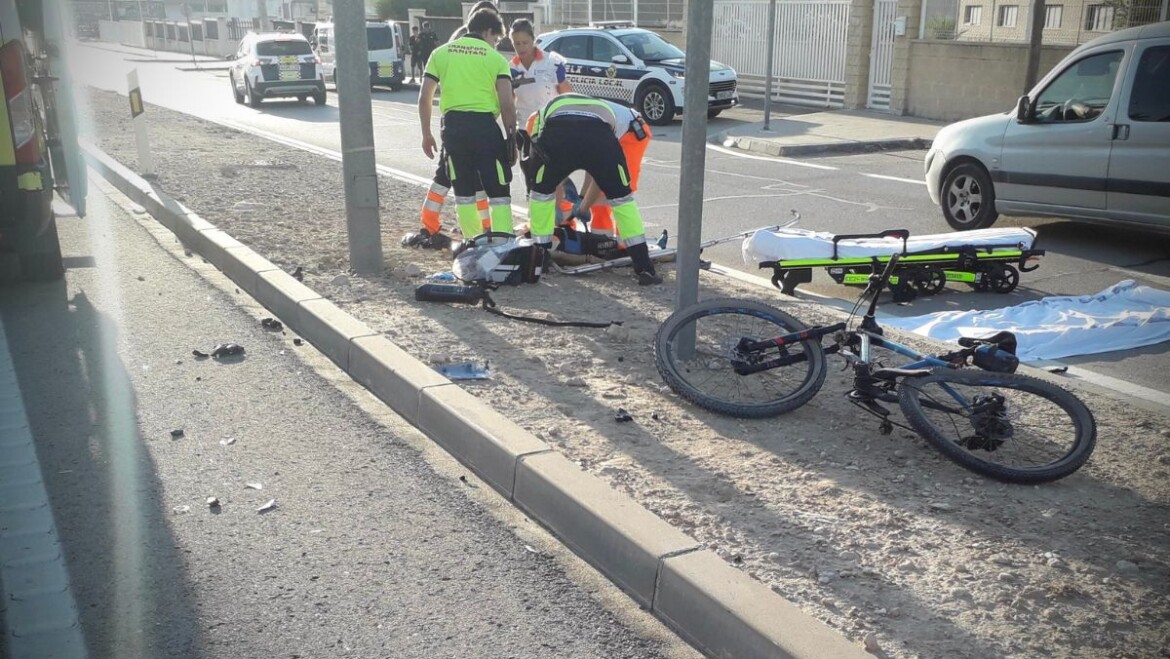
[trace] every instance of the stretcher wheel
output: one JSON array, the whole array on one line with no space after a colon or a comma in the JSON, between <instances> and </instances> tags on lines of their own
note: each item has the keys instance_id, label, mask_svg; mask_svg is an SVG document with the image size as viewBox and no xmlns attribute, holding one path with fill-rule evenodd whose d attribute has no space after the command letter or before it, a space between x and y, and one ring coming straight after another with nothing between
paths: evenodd
<instances>
[{"instance_id":1,"label":"stretcher wheel","mask_svg":"<svg viewBox=\"0 0 1170 659\"><path fill-rule=\"evenodd\" d=\"M892 294L892 298L895 303L899 303L910 302L918 296L915 288L907 277L903 276L897 284L887 284L888 288Z\"/></svg>"},{"instance_id":2,"label":"stretcher wheel","mask_svg":"<svg viewBox=\"0 0 1170 659\"><path fill-rule=\"evenodd\" d=\"M989 279L990 287L994 292L1003 294L1011 292L1018 286L1019 280L1019 272L1015 267L1005 264L1001 264L1000 267L993 269Z\"/></svg>"},{"instance_id":3,"label":"stretcher wheel","mask_svg":"<svg viewBox=\"0 0 1170 659\"><path fill-rule=\"evenodd\" d=\"M940 270L932 268L928 268L916 274L913 283L920 293L924 295L933 295L939 293L944 289L946 282L945 274Z\"/></svg>"}]
</instances>

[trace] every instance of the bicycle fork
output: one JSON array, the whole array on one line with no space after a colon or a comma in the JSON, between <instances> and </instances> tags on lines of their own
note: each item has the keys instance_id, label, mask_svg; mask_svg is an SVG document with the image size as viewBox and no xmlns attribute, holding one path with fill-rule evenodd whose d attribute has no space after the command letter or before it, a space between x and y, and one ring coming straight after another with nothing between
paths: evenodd
<instances>
[{"instance_id":1,"label":"bicycle fork","mask_svg":"<svg viewBox=\"0 0 1170 659\"><path fill-rule=\"evenodd\" d=\"M879 432L884 435L892 434L894 424L889 419L891 412L879 402L897 403L897 397L892 388L893 382L874 376L871 367L871 338L863 333L858 336L859 342L857 353L843 352L854 371L854 380L853 389L847 393L847 398L853 403L880 419Z\"/></svg>"}]
</instances>

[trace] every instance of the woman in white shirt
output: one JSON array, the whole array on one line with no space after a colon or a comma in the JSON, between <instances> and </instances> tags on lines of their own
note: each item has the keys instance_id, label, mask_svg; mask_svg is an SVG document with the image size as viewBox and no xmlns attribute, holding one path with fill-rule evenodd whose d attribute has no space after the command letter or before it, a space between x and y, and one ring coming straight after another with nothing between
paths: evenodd
<instances>
[{"instance_id":1,"label":"woman in white shirt","mask_svg":"<svg viewBox=\"0 0 1170 659\"><path fill-rule=\"evenodd\" d=\"M571 92L571 86L566 77L566 63L563 57L557 53L545 52L535 45L535 38L532 23L526 19L518 19L511 24L510 36L516 54L511 60L511 71L515 93L518 127L523 127L531 114L541 109L558 94Z\"/></svg>"}]
</instances>

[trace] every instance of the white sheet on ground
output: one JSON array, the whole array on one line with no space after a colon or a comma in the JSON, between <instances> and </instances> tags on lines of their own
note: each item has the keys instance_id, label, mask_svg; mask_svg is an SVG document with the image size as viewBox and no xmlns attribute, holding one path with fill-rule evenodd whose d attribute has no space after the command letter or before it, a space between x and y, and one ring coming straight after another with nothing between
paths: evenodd
<instances>
[{"instance_id":1,"label":"white sheet on ground","mask_svg":"<svg viewBox=\"0 0 1170 659\"><path fill-rule=\"evenodd\" d=\"M813 259L828 259L833 257L833 241L835 234L795 228L784 228L777 231L759 230L744 240L742 251L745 263L750 264L774 260ZM1035 231L1028 228L991 228L964 232L910 236L905 246L907 253L940 251L949 248L954 251L963 246L988 247L1009 247L1015 249L1031 249L1036 237ZM837 248L837 257L880 257L903 252L903 241L899 238L865 238L840 241Z\"/></svg>"},{"instance_id":2,"label":"white sheet on ground","mask_svg":"<svg viewBox=\"0 0 1170 659\"><path fill-rule=\"evenodd\" d=\"M953 343L960 336L984 337L1001 330L1011 330L1018 338L1017 354L1022 361L1033 361L1129 349L1170 340L1170 292L1136 284L1133 280L1124 280L1094 295L1049 297L1011 307L981 311L949 311L908 318L883 318L882 324Z\"/></svg>"}]
</instances>

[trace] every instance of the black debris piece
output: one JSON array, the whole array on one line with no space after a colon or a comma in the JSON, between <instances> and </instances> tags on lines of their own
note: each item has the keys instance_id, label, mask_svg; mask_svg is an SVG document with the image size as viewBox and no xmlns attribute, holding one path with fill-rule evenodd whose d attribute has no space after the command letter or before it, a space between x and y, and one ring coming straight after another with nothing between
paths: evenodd
<instances>
[{"instance_id":1,"label":"black debris piece","mask_svg":"<svg viewBox=\"0 0 1170 659\"><path fill-rule=\"evenodd\" d=\"M139 281L145 281L145 277L143 276L138 276L137 279Z\"/></svg>"},{"instance_id":2,"label":"black debris piece","mask_svg":"<svg viewBox=\"0 0 1170 659\"><path fill-rule=\"evenodd\" d=\"M303 344L303 340L299 338L294 338L292 343L296 346L302 346Z\"/></svg>"},{"instance_id":3,"label":"black debris piece","mask_svg":"<svg viewBox=\"0 0 1170 659\"><path fill-rule=\"evenodd\" d=\"M211 356L210 355L197 349L192 350L192 355L197 359L205 359Z\"/></svg>"},{"instance_id":4,"label":"black debris piece","mask_svg":"<svg viewBox=\"0 0 1170 659\"><path fill-rule=\"evenodd\" d=\"M298 281L303 281L304 277L302 267L298 266L292 274L292 277Z\"/></svg>"},{"instance_id":5,"label":"black debris piece","mask_svg":"<svg viewBox=\"0 0 1170 659\"><path fill-rule=\"evenodd\" d=\"M232 343L218 344L210 355L217 359L221 359L225 357L237 356L242 355L246 352L244 347L240 345Z\"/></svg>"},{"instance_id":6,"label":"black debris piece","mask_svg":"<svg viewBox=\"0 0 1170 659\"><path fill-rule=\"evenodd\" d=\"M180 428L179 429L175 429L170 432L170 435L175 439L182 438L184 435L184 430Z\"/></svg>"},{"instance_id":7,"label":"black debris piece","mask_svg":"<svg viewBox=\"0 0 1170 659\"><path fill-rule=\"evenodd\" d=\"M268 317L261 320L261 325L265 328L274 331L279 331L283 329L283 324L278 320L274 318Z\"/></svg>"},{"instance_id":8,"label":"black debris piece","mask_svg":"<svg viewBox=\"0 0 1170 659\"><path fill-rule=\"evenodd\" d=\"M633 420L633 417L623 408L619 408L615 413L615 421L620 423L621 422L629 422Z\"/></svg>"}]
</instances>

